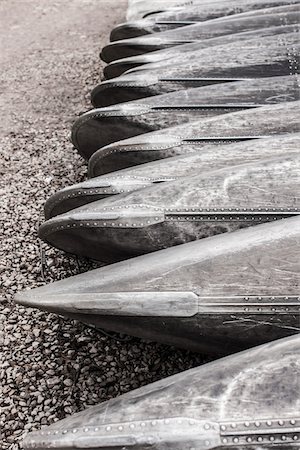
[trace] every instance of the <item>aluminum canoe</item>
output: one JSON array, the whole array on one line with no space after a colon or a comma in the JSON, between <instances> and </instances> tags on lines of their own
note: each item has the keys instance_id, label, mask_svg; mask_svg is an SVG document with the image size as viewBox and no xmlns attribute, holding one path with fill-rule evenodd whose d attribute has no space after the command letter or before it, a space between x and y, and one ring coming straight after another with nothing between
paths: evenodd
<instances>
[{"instance_id":1,"label":"aluminum canoe","mask_svg":"<svg viewBox=\"0 0 300 450\"><path fill-rule=\"evenodd\" d=\"M279 35L267 36L262 39L252 38L244 42L242 46L237 42L227 45L218 45L212 49L208 48L180 55L180 59L167 60L163 63L149 64L143 70L136 68L119 77L103 82L94 89L93 96L98 95L102 97L102 105L105 106L183 89L202 86L206 84L217 83L243 78L252 78L278 76L283 76L299 73L299 31L295 31Z\"/></svg>"},{"instance_id":2,"label":"aluminum canoe","mask_svg":"<svg viewBox=\"0 0 300 450\"><path fill-rule=\"evenodd\" d=\"M196 241L97 269L31 290L27 290L17 294L16 301L23 305L56 313L94 326L204 353L227 354L281 337L299 333L300 220L298 216Z\"/></svg>"},{"instance_id":3,"label":"aluminum canoe","mask_svg":"<svg viewBox=\"0 0 300 450\"><path fill-rule=\"evenodd\" d=\"M217 234L236 230L240 228L295 215L300 214L300 155L291 154L274 159L268 159L181 178L177 180L153 185L143 189L129 193L121 198L112 197L90 203L44 222L39 229L39 236L47 243L64 251L102 261L115 261L151 252Z\"/></svg>"},{"instance_id":4,"label":"aluminum canoe","mask_svg":"<svg viewBox=\"0 0 300 450\"><path fill-rule=\"evenodd\" d=\"M213 146L208 144L202 148L201 152L164 159L99 176L97 171L101 169L101 158L100 162L100 169L97 163L90 166L90 174L93 178L77 184L66 187L52 195L45 204L44 210L46 219L62 214L86 204L108 197L124 194L160 183L177 180L177 179L240 164L257 161L263 159L280 157L286 154L298 154L300 146L300 133L293 133L269 138L239 142L233 144Z\"/></svg>"},{"instance_id":5,"label":"aluminum canoe","mask_svg":"<svg viewBox=\"0 0 300 450\"><path fill-rule=\"evenodd\" d=\"M176 61L180 65L182 61L182 55L185 59L188 53L215 47L220 45L227 46L238 43L241 45L247 45L247 41L254 38L262 40L268 37L277 36L295 31L295 25L282 25L280 26L262 28L255 30L232 34L194 42L190 44L180 45L168 47L164 49L130 57L122 57L121 59L112 61L111 63L104 67L104 73L106 80L111 79L121 75L135 68L146 69L151 64L150 68L160 67L161 64L168 65L172 64ZM100 95L98 106L102 106L102 99ZM92 99L93 102L93 94Z\"/></svg>"},{"instance_id":6,"label":"aluminum canoe","mask_svg":"<svg viewBox=\"0 0 300 450\"><path fill-rule=\"evenodd\" d=\"M24 443L24 449L52 450L57 449L70 450L103 449L144 450L148 449L159 450L227 450L231 449L246 450L295 450L299 448L300 432L299 405L300 375L299 359L300 353L300 337L296 336L275 341L180 373L140 388L90 408L28 435Z\"/></svg>"},{"instance_id":7,"label":"aluminum canoe","mask_svg":"<svg viewBox=\"0 0 300 450\"><path fill-rule=\"evenodd\" d=\"M82 156L88 160L93 153L100 148L117 141L152 131L163 129L192 121L203 119L237 111L251 109L266 105L299 100L300 94L298 77L289 75L284 77L276 77L244 80L239 82L234 82L188 89L112 106L103 108L95 108L80 116L73 125L72 132L72 142ZM93 101L97 103L97 96Z\"/></svg>"},{"instance_id":8,"label":"aluminum canoe","mask_svg":"<svg viewBox=\"0 0 300 450\"><path fill-rule=\"evenodd\" d=\"M135 137L115 142L96 151L89 160L90 173L103 174L145 163L174 156L185 155L191 153L198 153L209 144L217 147L221 144L229 144L235 142L243 142L251 139L255 139L288 133L299 132L299 113L300 101L283 103L235 112L229 113L206 119L202 119L152 132L139 135Z\"/></svg>"},{"instance_id":9,"label":"aluminum canoe","mask_svg":"<svg viewBox=\"0 0 300 450\"><path fill-rule=\"evenodd\" d=\"M299 0L245 0L241 2L231 1L220 1L219 3L203 2L195 6L188 6L184 8L180 8L167 11L147 17L148 18L128 22L117 25L112 31L110 37L111 41L120 40L165 31L183 26L190 25L196 22L200 22L217 18L224 17L249 11L265 8L272 8L278 6L295 4L299 3Z\"/></svg>"},{"instance_id":10,"label":"aluminum canoe","mask_svg":"<svg viewBox=\"0 0 300 450\"><path fill-rule=\"evenodd\" d=\"M263 28L287 25L299 24L299 5L287 5L239 14L227 17L199 23L152 35L111 42L102 49L101 54L101 59L108 63L120 58L138 55L166 48L222 36L240 33L244 31L257 30Z\"/></svg>"}]
</instances>

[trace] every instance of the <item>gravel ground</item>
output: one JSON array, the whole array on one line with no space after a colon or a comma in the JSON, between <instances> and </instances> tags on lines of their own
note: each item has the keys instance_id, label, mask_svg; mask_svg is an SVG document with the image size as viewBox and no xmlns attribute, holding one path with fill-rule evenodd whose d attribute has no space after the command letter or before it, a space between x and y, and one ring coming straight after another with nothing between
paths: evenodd
<instances>
[{"instance_id":1,"label":"gravel ground","mask_svg":"<svg viewBox=\"0 0 300 450\"><path fill-rule=\"evenodd\" d=\"M0 0L1 70L1 109L0 113L1 151L1 218L3 234L2 238L0 271L2 296L0 307L0 449L19 449L25 434L92 405L203 362L202 356L135 339L117 339L103 334L74 321L67 321L57 316L15 306L12 299L17 290L36 287L48 281L61 279L91 268L91 263L85 260L77 260L38 242L36 231L38 223L42 218L42 206L48 196L65 185L83 180L87 168L69 141L70 127L76 115L90 107L89 94L93 86L99 81L102 67L98 57L99 50L107 41L110 29L124 19L126 4L124 0Z\"/></svg>"}]
</instances>

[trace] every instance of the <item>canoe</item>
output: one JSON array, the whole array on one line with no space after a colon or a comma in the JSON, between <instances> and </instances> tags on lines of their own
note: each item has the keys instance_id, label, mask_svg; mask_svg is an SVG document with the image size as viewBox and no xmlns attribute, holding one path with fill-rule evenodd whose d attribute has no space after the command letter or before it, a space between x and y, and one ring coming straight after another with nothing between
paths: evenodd
<instances>
[{"instance_id":1,"label":"canoe","mask_svg":"<svg viewBox=\"0 0 300 450\"><path fill-rule=\"evenodd\" d=\"M31 290L27 290L17 294L16 301L22 305L52 312L102 328L205 353L227 354L281 337L299 333L300 229L300 217L297 216L203 239L100 268Z\"/></svg>"},{"instance_id":2,"label":"canoe","mask_svg":"<svg viewBox=\"0 0 300 450\"><path fill-rule=\"evenodd\" d=\"M214 47L193 52L189 52L185 55L180 54L180 60L174 58L171 62L167 60L156 64L147 64L147 71L136 68L117 78L103 82L95 88L92 95L102 97L102 105L105 106L183 89L202 86L207 84L225 82L234 79L279 76L284 76L298 73L299 57L299 33L295 31L288 33L272 36L267 36L261 39L253 38L243 42L242 47L239 42L234 42L229 45L219 45Z\"/></svg>"},{"instance_id":3,"label":"canoe","mask_svg":"<svg viewBox=\"0 0 300 450\"><path fill-rule=\"evenodd\" d=\"M180 373L140 388L90 408L51 425L40 431L31 432L25 439L23 448L44 450L57 449L81 450L86 449L151 449L156 450L171 449L175 450L190 449L222 450L231 449L260 450L265 449L296 450L300 439L299 416L299 408L300 370L299 366L300 344L300 336L293 336L269 343Z\"/></svg>"},{"instance_id":4,"label":"canoe","mask_svg":"<svg viewBox=\"0 0 300 450\"><path fill-rule=\"evenodd\" d=\"M100 176L97 176L98 165L91 166L90 176L96 177L83 182L66 187L57 192L46 201L44 211L46 220L57 215L62 214L86 204L108 197L113 197L141 189L159 183L176 180L184 177L245 163L258 161L262 159L279 157L287 154L298 153L300 146L300 132L276 137L238 142L233 144L216 146L207 144L200 152L156 161Z\"/></svg>"},{"instance_id":5,"label":"canoe","mask_svg":"<svg viewBox=\"0 0 300 450\"><path fill-rule=\"evenodd\" d=\"M96 108L80 116L75 122L72 129L72 142L82 156L88 160L95 151L114 142L152 131L163 129L197 120L204 119L224 114L282 102L299 100L300 93L297 76L289 76L254 79L188 89L116 105L104 108ZM97 103L97 96L93 102Z\"/></svg>"},{"instance_id":6,"label":"canoe","mask_svg":"<svg viewBox=\"0 0 300 450\"><path fill-rule=\"evenodd\" d=\"M90 449L147 449L160 450L167 449L180 450L184 449L215 450L237 449L266 450L297 450L300 437L299 405L300 373L299 363L300 349L300 336L293 336L266 344L241 353L220 359L166 378L92 407L51 425L40 431L31 432L25 439L23 448L40 450L61 449L77 450Z\"/></svg>"},{"instance_id":7,"label":"canoe","mask_svg":"<svg viewBox=\"0 0 300 450\"><path fill-rule=\"evenodd\" d=\"M230 16L226 18L221 18L199 23L152 35L111 42L103 48L100 55L102 60L106 62L110 62L120 58L138 55L170 47L207 39L264 28L277 26L299 24L299 5L289 5L270 8Z\"/></svg>"},{"instance_id":8,"label":"canoe","mask_svg":"<svg viewBox=\"0 0 300 450\"><path fill-rule=\"evenodd\" d=\"M262 40L269 36L270 37L295 31L295 25L282 26L271 27L238 33L202 40L189 44L173 46L163 49L130 57L122 57L121 59L113 61L111 63L104 67L104 74L106 79L114 78L123 74L132 69L138 68L143 69L147 69L149 64L152 64L152 69L162 64L178 62L179 65L182 61L182 56L186 57L187 53L196 51L221 45L227 45L239 43L241 48L245 41L254 38ZM102 104L102 97L100 96L98 100L98 106L107 106ZM93 101L93 94L92 96L92 103Z\"/></svg>"},{"instance_id":9,"label":"canoe","mask_svg":"<svg viewBox=\"0 0 300 450\"><path fill-rule=\"evenodd\" d=\"M144 19L123 23L116 26L112 31L110 37L110 41L120 40L169 30L192 24L196 22L200 22L217 18L264 8L270 8L278 6L295 4L299 3L299 0L244 0L238 3L235 0L231 1L221 1L217 3L203 2L195 6L188 6L167 11L150 16Z\"/></svg>"},{"instance_id":10,"label":"canoe","mask_svg":"<svg viewBox=\"0 0 300 450\"><path fill-rule=\"evenodd\" d=\"M201 119L180 125L167 128L163 130L151 132L113 143L96 151L89 160L89 172L99 175L123 169L140 164L166 158L193 153L199 153L209 144L216 146L236 142L242 142L252 139L295 132L299 132L299 125L300 101L288 102L241 111L229 113L206 119Z\"/></svg>"},{"instance_id":11,"label":"canoe","mask_svg":"<svg viewBox=\"0 0 300 450\"><path fill-rule=\"evenodd\" d=\"M108 198L90 203L44 222L39 229L39 237L47 243L64 251L102 261L115 261L151 252L217 234L300 213L300 155L291 154L274 159L268 159L181 178L177 180L153 185L143 189L129 193L121 198Z\"/></svg>"}]
</instances>

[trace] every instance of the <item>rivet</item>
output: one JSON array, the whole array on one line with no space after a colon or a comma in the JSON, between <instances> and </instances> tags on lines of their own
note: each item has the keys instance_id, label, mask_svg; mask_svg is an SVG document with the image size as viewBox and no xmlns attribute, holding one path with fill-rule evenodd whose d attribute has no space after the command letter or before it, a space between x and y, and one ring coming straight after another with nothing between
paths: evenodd
<instances>
[{"instance_id":1,"label":"rivet","mask_svg":"<svg viewBox=\"0 0 300 450\"><path fill-rule=\"evenodd\" d=\"M287 438L284 434L281 438L284 442Z\"/></svg>"},{"instance_id":2,"label":"rivet","mask_svg":"<svg viewBox=\"0 0 300 450\"><path fill-rule=\"evenodd\" d=\"M71 432L76 433L77 431L77 429L73 429L73 431Z\"/></svg>"},{"instance_id":3,"label":"rivet","mask_svg":"<svg viewBox=\"0 0 300 450\"><path fill-rule=\"evenodd\" d=\"M84 432L88 432L89 430L90 429L86 428L85 427Z\"/></svg>"},{"instance_id":4,"label":"rivet","mask_svg":"<svg viewBox=\"0 0 300 450\"><path fill-rule=\"evenodd\" d=\"M228 442L227 438L225 438L221 441L225 444Z\"/></svg>"},{"instance_id":5,"label":"rivet","mask_svg":"<svg viewBox=\"0 0 300 450\"><path fill-rule=\"evenodd\" d=\"M294 435L293 438L293 440L298 440L298 436L296 435Z\"/></svg>"},{"instance_id":6,"label":"rivet","mask_svg":"<svg viewBox=\"0 0 300 450\"><path fill-rule=\"evenodd\" d=\"M133 429L135 428L135 425L134 424L130 424L130 428Z\"/></svg>"},{"instance_id":7,"label":"rivet","mask_svg":"<svg viewBox=\"0 0 300 450\"><path fill-rule=\"evenodd\" d=\"M278 423L281 427L282 426L284 425L284 421L283 420L279 420Z\"/></svg>"},{"instance_id":8,"label":"rivet","mask_svg":"<svg viewBox=\"0 0 300 450\"><path fill-rule=\"evenodd\" d=\"M249 436L246 440L248 441L246 442L250 442L248 443L252 442L252 438L250 437Z\"/></svg>"},{"instance_id":9,"label":"rivet","mask_svg":"<svg viewBox=\"0 0 300 450\"><path fill-rule=\"evenodd\" d=\"M251 424L247 421L244 423L245 427L249 427L250 425ZM247 309L248 309L248 308L247 307Z\"/></svg>"},{"instance_id":10,"label":"rivet","mask_svg":"<svg viewBox=\"0 0 300 450\"><path fill-rule=\"evenodd\" d=\"M257 442L262 442L263 440L263 439L260 435L257 440L259 441Z\"/></svg>"},{"instance_id":11,"label":"rivet","mask_svg":"<svg viewBox=\"0 0 300 450\"><path fill-rule=\"evenodd\" d=\"M210 441L206 440L205 443L206 446L209 446L210 445Z\"/></svg>"},{"instance_id":12,"label":"rivet","mask_svg":"<svg viewBox=\"0 0 300 450\"><path fill-rule=\"evenodd\" d=\"M271 421L267 421L266 423L269 427L270 425L271 427L272 423Z\"/></svg>"},{"instance_id":13,"label":"rivet","mask_svg":"<svg viewBox=\"0 0 300 450\"><path fill-rule=\"evenodd\" d=\"M145 427L146 426L145 422L142 422L141 425L143 427ZM167 423L167 422L166 421L166 423Z\"/></svg>"},{"instance_id":14,"label":"rivet","mask_svg":"<svg viewBox=\"0 0 300 450\"><path fill-rule=\"evenodd\" d=\"M109 427L108 425L106 428L106 431L110 431L111 429L110 425Z\"/></svg>"},{"instance_id":15,"label":"rivet","mask_svg":"<svg viewBox=\"0 0 300 450\"><path fill-rule=\"evenodd\" d=\"M226 430L226 426L224 425L222 425L221 428L222 431L225 431Z\"/></svg>"},{"instance_id":16,"label":"rivet","mask_svg":"<svg viewBox=\"0 0 300 450\"><path fill-rule=\"evenodd\" d=\"M67 432L67 430L63 430L62 433L62 434L66 434Z\"/></svg>"},{"instance_id":17,"label":"rivet","mask_svg":"<svg viewBox=\"0 0 300 450\"><path fill-rule=\"evenodd\" d=\"M209 430L210 429L210 425L209 424L205 424L204 427L204 429Z\"/></svg>"},{"instance_id":18,"label":"rivet","mask_svg":"<svg viewBox=\"0 0 300 450\"><path fill-rule=\"evenodd\" d=\"M236 428L236 424L235 423L231 423L231 427L234 428Z\"/></svg>"},{"instance_id":19,"label":"rivet","mask_svg":"<svg viewBox=\"0 0 300 450\"><path fill-rule=\"evenodd\" d=\"M290 419L290 424L293 425L295 425L296 422L293 418L291 421Z\"/></svg>"},{"instance_id":20,"label":"rivet","mask_svg":"<svg viewBox=\"0 0 300 450\"><path fill-rule=\"evenodd\" d=\"M239 441L239 440L236 436L233 440L234 443L238 443Z\"/></svg>"},{"instance_id":21,"label":"rivet","mask_svg":"<svg viewBox=\"0 0 300 450\"><path fill-rule=\"evenodd\" d=\"M256 423L255 421L255 426L258 427L260 427L261 424L258 420Z\"/></svg>"},{"instance_id":22,"label":"rivet","mask_svg":"<svg viewBox=\"0 0 300 450\"><path fill-rule=\"evenodd\" d=\"M123 430L123 426L119 426L118 429L120 431L122 431Z\"/></svg>"},{"instance_id":23,"label":"rivet","mask_svg":"<svg viewBox=\"0 0 300 450\"><path fill-rule=\"evenodd\" d=\"M276 440L275 439L274 436L270 436L269 440L272 441Z\"/></svg>"}]
</instances>

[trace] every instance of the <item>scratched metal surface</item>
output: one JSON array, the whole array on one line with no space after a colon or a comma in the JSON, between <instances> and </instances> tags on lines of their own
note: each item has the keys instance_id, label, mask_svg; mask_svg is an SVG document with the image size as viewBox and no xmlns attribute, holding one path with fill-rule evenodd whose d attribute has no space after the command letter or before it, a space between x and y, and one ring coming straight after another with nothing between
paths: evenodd
<instances>
[{"instance_id":1,"label":"scratched metal surface","mask_svg":"<svg viewBox=\"0 0 300 450\"><path fill-rule=\"evenodd\" d=\"M219 78L233 78L277 76L281 76L298 73L299 57L299 31L295 31L277 36L267 36L262 39L253 38L244 42L242 48L237 41L229 45L217 45L213 50L209 48L193 52L189 52L181 58L181 63L175 60L174 64L163 63L163 75L161 64L152 68L152 64L148 64L145 70L136 68L117 78L103 82L96 88L103 97L103 102L108 105L173 91L193 87L197 87L207 83L206 78L210 84L212 77L217 83Z\"/></svg>"},{"instance_id":2,"label":"scratched metal surface","mask_svg":"<svg viewBox=\"0 0 300 450\"><path fill-rule=\"evenodd\" d=\"M244 80L239 82L225 83L215 86L206 86L184 90L124 103L105 108L97 108L82 115L75 122L72 129L72 140L74 145L79 151L81 155L88 159L94 151L104 146L120 140L151 131L162 129L188 122L259 106L299 100L300 94L298 77L289 75L284 77L276 77Z\"/></svg>"},{"instance_id":3,"label":"scratched metal surface","mask_svg":"<svg viewBox=\"0 0 300 450\"><path fill-rule=\"evenodd\" d=\"M300 218L297 216L189 243L111 265L35 289L18 294L17 301L25 305L50 311L107 329L209 353L228 353L260 343L299 332L299 289L300 273L299 268ZM131 307L133 297L135 306Z\"/></svg>"},{"instance_id":4,"label":"scratched metal surface","mask_svg":"<svg viewBox=\"0 0 300 450\"><path fill-rule=\"evenodd\" d=\"M183 8L173 9L131 22L127 22L119 25L114 28L111 33L111 40L117 40L134 37L147 34L166 31L180 26L189 22L187 21L199 22L232 15L268 7L274 7L282 5L287 5L299 3L299 0L247 0L242 2L230 1L214 3L210 2L204 2L195 6L190 6Z\"/></svg>"},{"instance_id":5,"label":"scratched metal surface","mask_svg":"<svg viewBox=\"0 0 300 450\"><path fill-rule=\"evenodd\" d=\"M258 10L228 17L224 19L222 18L195 24L156 34L112 42L103 48L101 52L101 57L106 63L124 57L145 53L180 44L190 43L194 41L214 38L219 36L223 36L263 28L278 26L290 25L299 23L299 5L291 5L279 6L275 8L268 8L264 10Z\"/></svg>"},{"instance_id":6,"label":"scratched metal surface","mask_svg":"<svg viewBox=\"0 0 300 450\"><path fill-rule=\"evenodd\" d=\"M172 64L176 61L180 64L187 53L198 51L203 49L215 47L221 45L227 45L227 47L238 42L241 46L246 41L253 38L261 40L268 36L279 35L295 31L295 25L281 25L257 29L253 31L247 31L198 41L188 44L172 46L159 50L153 51L139 55L128 57L123 57L108 64L104 69L104 74L106 79L110 79L121 75L135 68L146 69L148 64L151 64L150 68L159 67L159 64ZM97 86L92 92L92 101L97 91ZM100 95L98 102L104 102ZM101 103L99 106L107 106Z\"/></svg>"},{"instance_id":7,"label":"scratched metal surface","mask_svg":"<svg viewBox=\"0 0 300 450\"><path fill-rule=\"evenodd\" d=\"M90 172L96 166L98 175L107 173L140 164L174 156L198 153L209 144L215 145L217 149L220 144L228 144L238 141L260 136L265 137L287 133L299 132L298 118L300 101L283 103L221 115L206 119L202 119L157 131L151 132L113 143L96 151L89 160Z\"/></svg>"},{"instance_id":8,"label":"scratched metal surface","mask_svg":"<svg viewBox=\"0 0 300 450\"><path fill-rule=\"evenodd\" d=\"M160 450L168 448L179 450L183 448L212 449L232 449L255 450L276 448L294 450L299 447L297 442L299 438L299 402L298 398L299 382L299 336L276 341L230 357L175 375L89 409L53 425L43 432L32 433L26 440L24 448L65 448L74 449L84 442L91 447L103 448L144 449L151 447Z\"/></svg>"},{"instance_id":9,"label":"scratched metal surface","mask_svg":"<svg viewBox=\"0 0 300 450\"><path fill-rule=\"evenodd\" d=\"M202 238L227 231L231 231L265 221L274 220L273 214L283 216L290 210L300 213L299 184L300 156L293 154L278 158L216 170L203 174L190 176L166 183L155 184L147 188L129 193L121 198L113 197L93 202L47 221L39 228L39 236L48 243L65 251L100 260L115 260L150 252ZM234 217L230 211L237 211L239 215L238 220ZM215 211L222 212L218 220L215 216ZM246 209L248 216L242 215ZM212 217L207 218L207 211Z\"/></svg>"},{"instance_id":10,"label":"scratched metal surface","mask_svg":"<svg viewBox=\"0 0 300 450\"><path fill-rule=\"evenodd\" d=\"M94 162L90 167L90 175L95 177L78 184L68 186L52 195L46 202L44 209L46 219L86 204L106 197L119 195L147 187L153 184L169 181L196 174L203 174L210 171L263 159L280 157L286 154L298 153L300 144L300 133L295 133L263 139L246 141L242 143L215 146L208 144L202 148L201 152L155 161L97 177L97 170L101 171L101 157L98 165Z\"/></svg>"}]
</instances>

